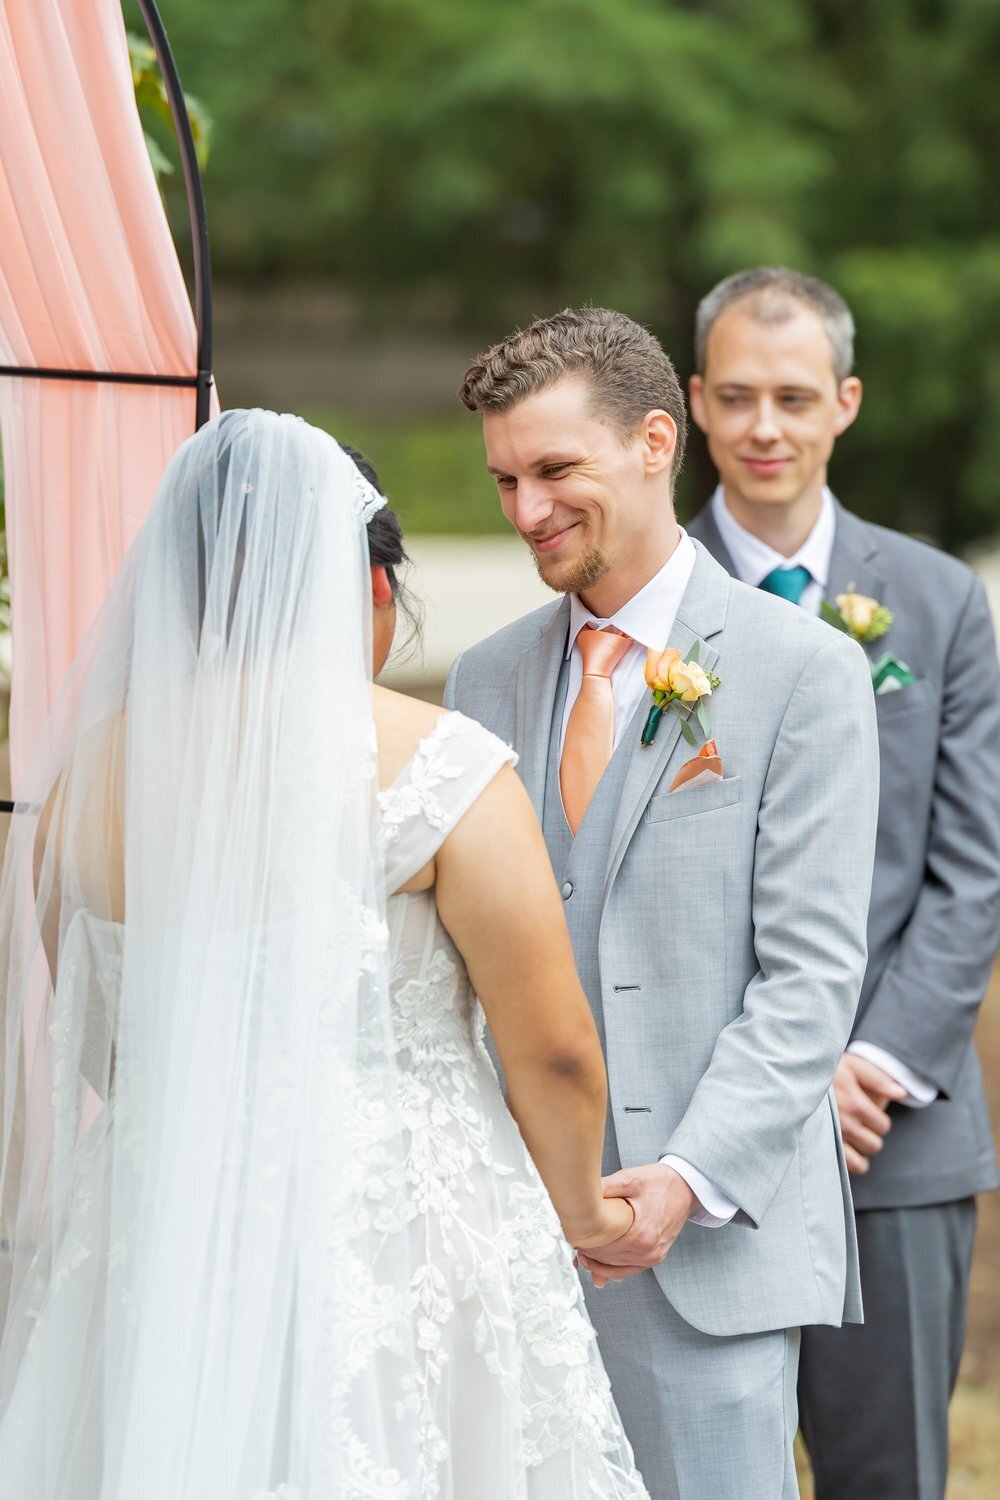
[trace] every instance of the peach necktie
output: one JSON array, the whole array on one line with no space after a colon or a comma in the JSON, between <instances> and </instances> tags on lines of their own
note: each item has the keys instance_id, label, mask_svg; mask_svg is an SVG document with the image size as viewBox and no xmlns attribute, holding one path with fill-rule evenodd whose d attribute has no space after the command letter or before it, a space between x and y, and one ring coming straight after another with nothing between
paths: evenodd
<instances>
[{"instance_id":1,"label":"peach necktie","mask_svg":"<svg viewBox=\"0 0 1000 1500\"><path fill-rule=\"evenodd\" d=\"M583 662L583 675L578 695L568 718L560 767L560 783L565 814L575 836L593 794L611 757L614 746L614 707L611 675L633 643L629 636L616 632L585 626L576 638Z\"/></svg>"}]
</instances>

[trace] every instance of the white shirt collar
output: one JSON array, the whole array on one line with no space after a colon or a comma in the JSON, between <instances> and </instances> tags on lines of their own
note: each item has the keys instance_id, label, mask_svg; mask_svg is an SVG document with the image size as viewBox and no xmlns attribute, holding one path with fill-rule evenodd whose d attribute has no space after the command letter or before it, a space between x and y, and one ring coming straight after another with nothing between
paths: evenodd
<instances>
[{"instance_id":1,"label":"white shirt collar","mask_svg":"<svg viewBox=\"0 0 1000 1500\"><path fill-rule=\"evenodd\" d=\"M755 587L775 568L805 567L823 591L828 583L836 526L836 517L833 496L828 487L823 487L820 513L810 534L793 556L785 557L742 526L732 515L725 503L722 486L718 485L711 501L712 514L721 537L729 553L739 580Z\"/></svg>"},{"instance_id":2,"label":"white shirt collar","mask_svg":"<svg viewBox=\"0 0 1000 1500\"><path fill-rule=\"evenodd\" d=\"M681 540L665 564L644 587L608 619L600 619L591 613L576 594L570 596L570 625L566 656L570 655L580 630L587 624L601 629L612 624L645 649L664 649L683 596L694 568L697 556L693 542L683 528L679 528Z\"/></svg>"}]
</instances>

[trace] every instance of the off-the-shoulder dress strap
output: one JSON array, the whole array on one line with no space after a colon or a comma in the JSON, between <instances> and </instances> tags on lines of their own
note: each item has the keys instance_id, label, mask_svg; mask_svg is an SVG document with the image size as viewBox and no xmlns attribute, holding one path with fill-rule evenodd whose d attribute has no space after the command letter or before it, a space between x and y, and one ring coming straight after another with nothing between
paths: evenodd
<instances>
[{"instance_id":1,"label":"off-the-shoulder dress strap","mask_svg":"<svg viewBox=\"0 0 1000 1500\"><path fill-rule=\"evenodd\" d=\"M393 785L378 794L385 851L386 889L389 894L399 889L432 858L453 827L505 765L516 765L517 757L513 750L481 725L458 712L443 712L430 735L423 739Z\"/></svg>"}]
</instances>

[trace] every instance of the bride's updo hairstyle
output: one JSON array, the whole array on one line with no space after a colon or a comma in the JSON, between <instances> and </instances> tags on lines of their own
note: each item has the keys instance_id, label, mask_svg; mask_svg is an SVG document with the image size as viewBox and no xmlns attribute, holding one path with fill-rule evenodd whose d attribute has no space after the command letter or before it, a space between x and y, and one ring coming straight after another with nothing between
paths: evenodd
<instances>
[{"instance_id":1,"label":"bride's updo hairstyle","mask_svg":"<svg viewBox=\"0 0 1000 1500\"><path fill-rule=\"evenodd\" d=\"M406 619L409 629L406 645L411 645L419 638L421 626L421 610L418 602L400 577L400 570L406 567L410 560L405 550L403 528L397 513L389 503L375 513L367 524L368 545L371 565L385 568L397 609ZM378 493L384 496L385 492L378 474L371 462L362 452L349 443L338 439L339 446Z\"/></svg>"}]
</instances>

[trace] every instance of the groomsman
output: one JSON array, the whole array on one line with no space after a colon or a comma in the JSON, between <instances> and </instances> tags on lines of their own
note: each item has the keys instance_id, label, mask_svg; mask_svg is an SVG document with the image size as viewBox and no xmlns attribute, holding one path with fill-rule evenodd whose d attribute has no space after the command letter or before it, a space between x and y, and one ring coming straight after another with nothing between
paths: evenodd
<instances>
[{"instance_id":1,"label":"groomsman","mask_svg":"<svg viewBox=\"0 0 1000 1500\"><path fill-rule=\"evenodd\" d=\"M904 535L866 523L842 507L827 487L827 467L836 439L857 417L863 391L853 369L853 319L841 296L823 282L782 268L762 267L724 279L698 306L691 410L705 437L721 483L689 529L733 575L851 632L869 654L876 694L881 770L879 829L869 922L869 962L852 1038L838 1066L835 1085L856 1210L865 1324L803 1329L799 1387L800 1414L821 1500L941 1500L948 1464L948 1410L964 1340L977 1194L997 1186L997 1169L972 1032L996 953L1000 923L1000 682L993 631L982 584L964 564Z\"/></svg>"}]
</instances>

